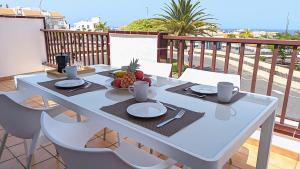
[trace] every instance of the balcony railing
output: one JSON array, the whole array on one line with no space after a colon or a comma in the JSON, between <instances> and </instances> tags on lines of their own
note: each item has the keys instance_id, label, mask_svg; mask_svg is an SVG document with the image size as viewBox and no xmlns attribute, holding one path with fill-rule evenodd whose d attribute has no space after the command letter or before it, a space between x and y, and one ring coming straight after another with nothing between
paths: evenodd
<instances>
[{"instance_id":1,"label":"balcony railing","mask_svg":"<svg viewBox=\"0 0 300 169\"><path fill-rule=\"evenodd\" d=\"M205 37L197 37L177 36L163 35L158 42L159 49L161 56L157 58L159 61L172 63L177 62L178 77L181 75L185 67L195 68L203 70L207 70L205 64L208 58L210 64L207 68L211 71L215 71L227 73L236 73L242 76L243 72L246 46L248 45L255 46L256 50L253 58L254 62L251 66L253 66L251 82L249 92L256 92L257 86L257 80L262 47L266 45L274 47L271 63L269 70L268 80L265 94L270 96L272 93L274 81L274 76L276 76L276 70L277 60L279 57L279 51L281 46L289 47L290 51L290 59L289 70L286 79L286 85L283 100L282 107L278 116L281 120L275 126L275 131L294 137L300 138L300 119L287 117L287 110L295 66L297 61L298 49L300 46L300 41L271 40L251 39L236 39ZM45 34L46 44L49 64L55 64L54 56L59 53L68 53L73 56L71 62L72 64L76 60L82 60L85 65L104 63L105 64L110 64L109 59L110 55L109 44L109 33L89 32L68 31L54 30L42 30ZM239 44L239 51L237 69L235 72L232 71L230 66L231 56L232 44ZM219 69L217 58L220 58L218 54L219 50L218 44L226 44L223 59L223 68ZM286 123L286 120L290 120L298 123L298 126L292 126ZM206 47L208 43L211 47ZM197 64L195 59L199 59ZM209 52L209 59L207 52Z\"/></svg>"},{"instance_id":2,"label":"balcony railing","mask_svg":"<svg viewBox=\"0 0 300 169\"><path fill-rule=\"evenodd\" d=\"M46 45L47 53L47 60L49 64L55 64L55 55L62 53L66 53L70 55L70 62L71 64L78 60L83 61L84 65L103 64L110 64L109 55L109 38L108 33L94 32L71 31L67 30L49 30L43 29L45 36Z\"/></svg>"}]
</instances>

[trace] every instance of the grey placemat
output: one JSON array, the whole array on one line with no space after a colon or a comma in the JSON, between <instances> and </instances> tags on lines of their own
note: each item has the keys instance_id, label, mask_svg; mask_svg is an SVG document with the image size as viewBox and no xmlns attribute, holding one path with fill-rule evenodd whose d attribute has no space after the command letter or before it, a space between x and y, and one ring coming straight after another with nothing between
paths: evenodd
<instances>
[{"instance_id":1,"label":"grey placemat","mask_svg":"<svg viewBox=\"0 0 300 169\"><path fill-rule=\"evenodd\" d=\"M40 85L51 90L59 93L68 97L77 95L89 92L98 91L96 90L108 89L105 86L91 82L88 82L92 84L87 88L79 87L81 89L75 90L77 91L67 92L72 89L64 89L55 87L55 83L64 79L60 79L58 80L53 80L45 82L43 82L37 83Z\"/></svg>"},{"instance_id":2,"label":"grey placemat","mask_svg":"<svg viewBox=\"0 0 300 169\"><path fill-rule=\"evenodd\" d=\"M191 97L197 98L208 101L216 103L225 104L231 104L237 101L248 94L239 92L239 93L233 97L230 103L222 103L218 101L218 99L217 94L210 95L206 95L206 97L202 98L196 97L198 96L193 96L185 94L187 93L187 92L196 94L198 93L195 93L189 89L186 91L184 90L195 85L197 85L198 84L187 82L189 83L187 83L177 86L166 89L166 91L167 91L184 95Z\"/></svg>"},{"instance_id":3,"label":"grey placemat","mask_svg":"<svg viewBox=\"0 0 300 169\"><path fill-rule=\"evenodd\" d=\"M120 69L114 69L116 70L112 70L100 72L96 73L96 74L108 77L113 77L115 76L111 73L118 70L122 70Z\"/></svg>"},{"instance_id":4,"label":"grey placemat","mask_svg":"<svg viewBox=\"0 0 300 169\"><path fill-rule=\"evenodd\" d=\"M162 116L155 118L145 119L141 118L137 118L128 114L127 111L127 107L128 107L133 104L137 103L134 99L130 99L125 101L117 103L113 105L102 107L101 110L131 122L161 134L167 136L171 136L185 127L191 124L199 119L204 116L205 113L200 112L196 112L185 109L183 109L187 111L186 112L182 118L180 119L175 120L164 126L159 128L156 127L156 125L162 122L175 116L182 108L173 105L167 104L167 105L171 106L177 109L177 111L175 111L168 109L166 114ZM154 102L153 100L149 100L149 102Z\"/></svg>"}]
</instances>

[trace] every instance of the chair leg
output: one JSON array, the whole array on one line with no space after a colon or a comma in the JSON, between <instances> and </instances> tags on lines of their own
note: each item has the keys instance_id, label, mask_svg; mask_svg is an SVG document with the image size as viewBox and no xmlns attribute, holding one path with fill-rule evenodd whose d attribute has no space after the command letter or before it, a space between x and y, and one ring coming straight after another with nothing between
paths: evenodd
<instances>
[{"instance_id":1,"label":"chair leg","mask_svg":"<svg viewBox=\"0 0 300 169\"><path fill-rule=\"evenodd\" d=\"M28 158L27 156L27 162L26 169L31 169L32 157L33 159L33 154L31 154L31 156L30 154Z\"/></svg>"},{"instance_id":2,"label":"chair leg","mask_svg":"<svg viewBox=\"0 0 300 169\"><path fill-rule=\"evenodd\" d=\"M103 139L105 142L106 138L107 128L105 127L103 130Z\"/></svg>"},{"instance_id":3,"label":"chair leg","mask_svg":"<svg viewBox=\"0 0 300 169\"><path fill-rule=\"evenodd\" d=\"M119 147L120 145L120 135L118 131L117 133L117 141Z\"/></svg>"},{"instance_id":4,"label":"chair leg","mask_svg":"<svg viewBox=\"0 0 300 169\"><path fill-rule=\"evenodd\" d=\"M27 164L26 169L30 169L31 167L31 166L33 155L37 147L39 141L40 133L41 132L39 132L35 134L32 140L27 156Z\"/></svg>"},{"instance_id":5,"label":"chair leg","mask_svg":"<svg viewBox=\"0 0 300 169\"><path fill-rule=\"evenodd\" d=\"M42 98L44 105L45 108L49 108L48 99L42 96Z\"/></svg>"},{"instance_id":6,"label":"chair leg","mask_svg":"<svg viewBox=\"0 0 300 169\"><path fill-rule=\"evenodd\" d=\"M150 154L153 154L154 151L151 147L150 150Z\"/></svg>"},{"instance_id":7,"label":"chair leg","mask_svg":"<svg viewBox=\"0 0 300 169\"><path fill-rule=\"evenodd\" d=\"M77 122L81 122L82 121L81 117L79 113L76 113Z\"/></svg>"},{"instance_id":8,"label":"chair leg","mask_svg":"<svg viewBox=\"0 0 300 169\"><path fill-rule=\"evenodd\" d=\"M4 135L3 135L2 139L1 143L2 141L1 145L0 150L0 160L2 155L7 139L8 135L9 134L5 131Z\"/></svg>"},{"instance_id":9,"label":"chair leg","mask_svg":"<svg viewBox=\"0 0 300 169\"><path fill-rule=\"evenodd\" d=\"M25 139L24 142L24 147L26 156L30 155L29 154L29 146L28 148L29 143L27 142L30 141Z\"/></svg>"}]
</instances>

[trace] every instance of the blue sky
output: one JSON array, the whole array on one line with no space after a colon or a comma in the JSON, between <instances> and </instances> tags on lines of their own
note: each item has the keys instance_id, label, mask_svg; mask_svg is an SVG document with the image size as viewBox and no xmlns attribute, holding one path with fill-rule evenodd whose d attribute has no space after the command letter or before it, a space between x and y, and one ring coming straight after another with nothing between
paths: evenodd
<instances>
[{"instance_id":1,"label":"blue sky","mask_svg":"<svg viewBox=\"0 0 300 169\"><path fill-rule=\"evenodd\" d=\"M300 0L225 0L202 0L202 6L207 8L207 12L213 15L222 28L241 28L264 29L285 29L286 18L288 13L290 13L290 29L295 29L300 30ZM103 20L108 22L108 25L115 27L125 25L133 20L147 17L146 6L149 10L149 18L161 12L162 5L170 0L43 0L42 5L43 9L60 11L64 15L71 24L82 19L87 19L94 16L100 16ZM38 8L39 0L0 0L0 4L8 3L11 7L18 6Z\"/></svg>"}]
</instances>

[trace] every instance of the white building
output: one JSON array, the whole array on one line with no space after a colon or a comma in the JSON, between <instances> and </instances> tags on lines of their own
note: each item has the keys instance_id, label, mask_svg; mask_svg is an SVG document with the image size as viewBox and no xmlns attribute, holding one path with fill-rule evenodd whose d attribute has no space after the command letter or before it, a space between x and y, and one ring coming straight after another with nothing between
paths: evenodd
<instances>
[{"instance_id":1,"label":"white building","mask_svg":"<svg viewBox=\"0 0 300 169\"><path fill-rule=\"evenodd\" d=\"M54 11L43 11L42 13L45 17L46 23L46 27L49 29L68 29L70 28L69 25L65 19L65 17L58 12Z\"/></svg>"},{"instance_id":2,"label":"white building","mask_svg":"<svg viewBox=\"0 0 300 169\"><path fill-rule=\"evenodd\" d=\"M0 15L9 16L18 16L37 17L45 17L46 24L46 28L49 29L69 29L69 26L66 21L64 16L59 13L60 12L52 11L47 11L38 9L34 9L25 7L16 7L12 8L0 7Z\"/></svg>"},{"instance_id":3,"label":"white building","mask_svg":"<svg viewBox=\"0 0 300 169\"><path fill-rule=\"evenodd\" d=\"M82 20L76 23L74 23L74 27L70 28L73 30L86 31L95 31L96 26L100 21L101 23L100 17L94 17L89 20Z\"/></svg>"}]
</instances>

